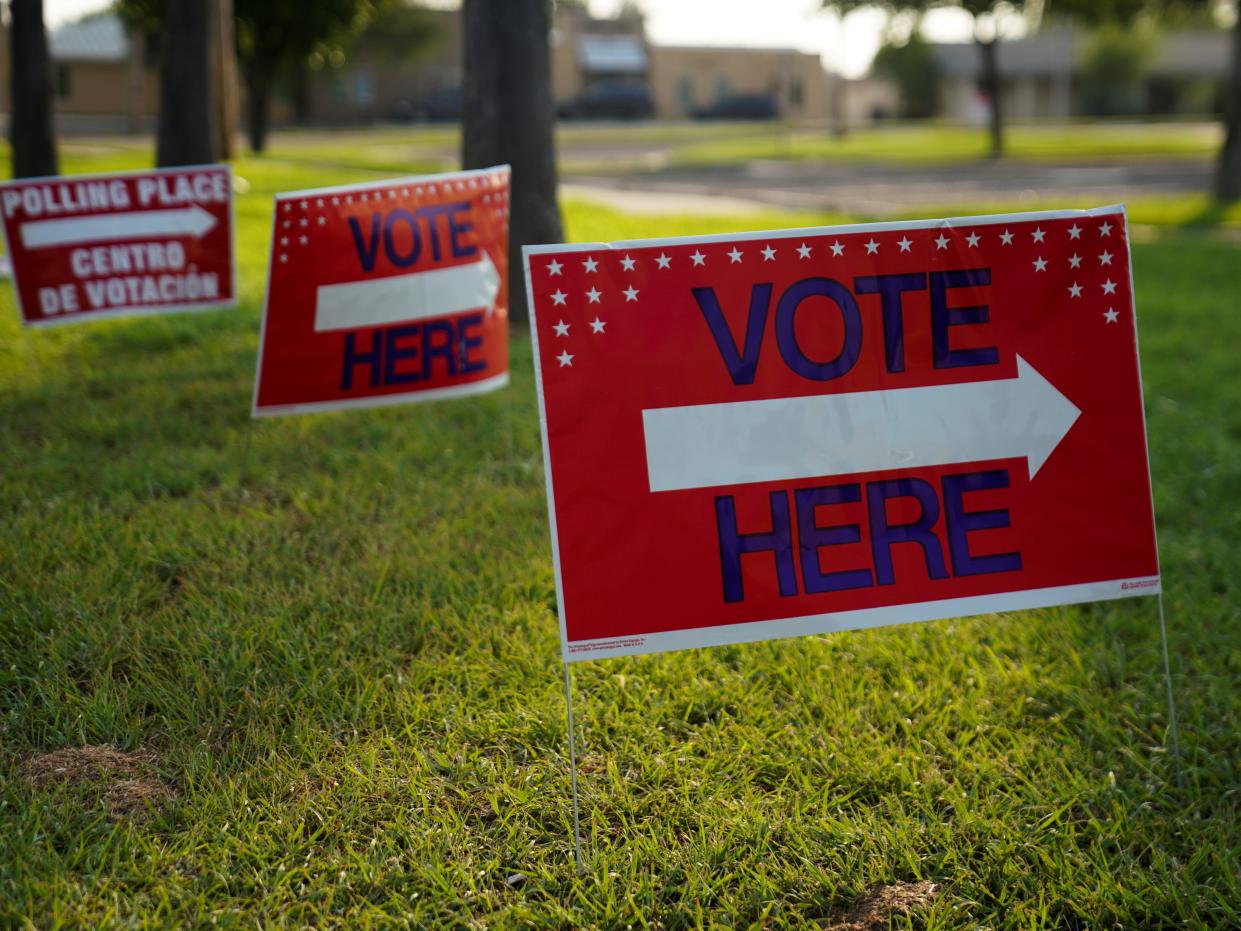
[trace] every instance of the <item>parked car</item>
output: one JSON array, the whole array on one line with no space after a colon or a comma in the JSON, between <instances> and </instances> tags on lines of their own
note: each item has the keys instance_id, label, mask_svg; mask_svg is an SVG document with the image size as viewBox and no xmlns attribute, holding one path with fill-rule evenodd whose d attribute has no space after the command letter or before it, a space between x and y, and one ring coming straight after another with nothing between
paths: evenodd
<instances>
[{"instance_id":1,"label":"parked car","mask_svg":"<svg viewBox=\"0 0 1241 931\"><path fill-rule=\"evenodd\" d=\"M775 99L771 95L761 94L739 94L720 98L714 104L696 109L693 114L697 119L752 119L757 120L776 119L779 114Z\"/></svg>"},{"instance_id":2,"label":"parked car","mask_svg":"<svg viewBox=\"0 0 1241 931\"><path fill-rule=\"evenodd\" d=\"M420 120L433 122L452 121L460 121L463 107L463 90L459 87L451 87L437 90L426 95L417 105L415 109L415 117Z\"/></svg>"},{"instance_id":3,"label":"parked car","mask_svg":"<svg viewBox=\"0 0 1241 931\"><path fill-rule=\"evenodd\" d=\"M594 83L583 90L577 97L561 102L558 106L558 115L563 118L618 118L639 119L650 118L654 112L653 98L647 85L641 81L619 80L606 80Z\"/></svg>"}]
</instances>

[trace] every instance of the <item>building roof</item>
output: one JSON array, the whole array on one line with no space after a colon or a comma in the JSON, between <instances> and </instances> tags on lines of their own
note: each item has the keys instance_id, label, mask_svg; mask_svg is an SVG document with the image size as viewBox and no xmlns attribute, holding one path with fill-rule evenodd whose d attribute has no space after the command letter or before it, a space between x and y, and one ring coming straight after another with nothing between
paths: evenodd
<instances>
[{"instance_id":1,"label":"building roof","mask_svg":"<svg viewBox=\"0 0 1241 931\"><path fill-rule=\"evenodd\" d=\"M1019 40L1001 41L997 47L1000 73L1007 77L1064 76L1073 72L1090 40L1089 34L1062 27L1048 29ZM1187 30L1163 34L1156 40L1154 56L1149 69L1154 74L1184 77L1222 77L1228 71L1229 35L1225 30ZM931 46L943 74L971 78L979 73L981 55L974 43L942 43Z\"/></svg>"},{"instance_id":2,"label":"building roof","mask_svg":"<svg viewBox=\"0 0 1241 931\"><path fill-rule=\"evenodd\" d=\"M1007 77L1066 74L1072 71L1076 59L1078 39L1071 29L1050 29L1019 40L1000 41L997 47L999 71ZM945 75L972 77L980 70L980 53L975 43L937 43L932 46L935 60Z\"/></svg>"},{"instance_id":3,"label":"building roof","mask_svg":"<svg viewBox=\"0 0 1241 931\"><path fill-rule=\"evenodd\" d=\"M577 37L577 50L580 63L586 73L609 74L645 74L649 66L648 56L642 37L634 35L608 35L584 34Z\"/></svg>"},{"instance_id":4,"label":"building roof","mask_svg":"<svg viewBox=\"0 0 1241 931\"><path fill-rule=\"evenodd\" d=\"M1229 65L1229 34L1224 30L1197 30L1170 33L1162 37L1158 43L1151 69L1153 73L1165 75L1208 77L1221 77L1227 74Z\"/></svg>"},{"instance_id":5,"label":"building roof","mask_svg":"<svg viewBox=\"0 0 1241 931\"><path fill-rule=\"evenodd\" d=\"M125 29L118 16L111 14L104 14L65 24L53 31L50 36L50 53L53 60L92 61L108 62L126 60L129 53L129 44Z\"/></svg>"}]
</instances>

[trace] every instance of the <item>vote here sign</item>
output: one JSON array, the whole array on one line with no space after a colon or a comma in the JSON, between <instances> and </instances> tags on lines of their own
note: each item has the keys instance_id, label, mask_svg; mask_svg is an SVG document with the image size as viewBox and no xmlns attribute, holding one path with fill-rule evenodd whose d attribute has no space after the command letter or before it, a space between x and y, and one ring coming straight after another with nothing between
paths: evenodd
<instances>
[{"instance_id":1,"label":"vote here sign","mask_svg":"<svg viewBox=\"0 0 1241 931\"><path fill-rule=\"evenodd\" d=\"M268 288L253 407L256 416L397 403L479 394L508 383L507 300L509 168L505 167L282 194L276 197Z\"/></svg>"},{"instance_id":2,"label":"vote here sign","mask_svg":"<svg viewBox=\"0 0 1241 931\"><path fill-rule=\"evenodd\" d=\"M1154 593L1159 585L1125 216L1116 208L622 243L532 247L526 253L563 648L567 660L659 651Z\"/></svg>"},{"instance_id":3,"label":"vote here sign","mask_svg":"<svg viewBox=\"0 0 1241 931\"><path fill-rule=\"evenodd\" d=\"M45 325L127 314L146 314L234 306L236 299L233 241L231 172L228 166L214 165L130 173L21 180L0 185L0 205L6 249L13 262L16 295L24 324Z\"/></svg>"}]
</instances>

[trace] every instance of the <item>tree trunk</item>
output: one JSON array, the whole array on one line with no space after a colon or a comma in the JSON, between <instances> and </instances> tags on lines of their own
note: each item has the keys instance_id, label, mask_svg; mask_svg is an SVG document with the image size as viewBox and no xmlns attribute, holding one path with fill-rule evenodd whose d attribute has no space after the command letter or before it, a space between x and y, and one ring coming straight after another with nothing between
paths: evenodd
<instances>
[{"instance_id":1,"label":"tree trunk","mask_svg":"<svg viewBox=\"0 0 1241 931\"><path fill-rule=\"evenodd\" d=\"M989 110L990 158L1002 158L1004 149L1001 84L997 50L999 41L998 35L988 39L976 38L981 57L981 88L988 99Z\"/></svg>"},{"instance_id":2,"label":"tree trunk","mask_svg":"<svg viewBox=\"0 0 1241 931\"><path fill-rule=\"evenodd\" d=\"M11 0L10 39L11 70L10 81L11 112L9 129L11 146L12 174L14 178L58 175L58 162L53 126L52 86L50 58L44 25L42 0Z\"/></svg>"},{"instance_id":3,"label":"tree trunk","mask_svg":"<svg viewBox=\"0 0 1241 931\"><path fill-rule=\"evenodd\" d=\"M251 152L259 153L265 150L268 130L269 97L271 82L271 70L265 62L255 58L246 63L244 68L247 88L247 131Z\"/></svg>"},{"instance_id":4,"label":"tree trunk","mask_svg":"<svg viewBox=\"0 0 1241 931\"><path fill-rule=\"evenodd\" d=\"M1215 189L1216 197L1220 202L1228 203L1241 199L1241 2L1238 2L1237 21L1233 27L1231 64L1229 82L1225 92L1225 140L1218 159Z\"/></svg>"},{"instance_id":5,"label":"tree trunk","mask_svg":"<svg viewBox=\"0 0 1241 931\"><path fill-rule=\"evenodd\" d=\"M298 126L308 126L312 119L312 110L310 80L310 68L304 59L296 63L292 77L292 97L293 119Z\"/></svg>"},{"instance_id":6,"label":"tree trunk","mask_svg":"<svg viewBox=\"0 0 1241 931\"><path fill-rule=\"evenodd\" d=\"M215 116L216 148L217 158L222 161L232 159L237 120L236 79L236 59L233 4L232 0L211 0L212 30L212 59L213 103Z\"/></svg>"},{"instance_id":7,"label":"tree trunk","mask_svg":"<svg viewBox=\"0 0 1241 931\"><path fill-rule=\"evenodd\" d=\"M209 0L165 0L162 28L160 83L160 103L157 140L157 164L161 167L210 163L215 160L214 116L212 102Z\"/></svg>"},{"instance_id":8,"label":"tree trunk","mask_svg":"<svg viewBox=\"0 0 1241 931\"><path fill-rule=\"evenodd\" d=\"M550 54L551 0L463 0L462 13L465 70L462 139L462 161L464 168L480 168L506 163L512 166L509 244L509 318L521 321L528 320L521 246L562 241L563 233L556 193L555 112L551 86Z\"/></svg>"}]
</instances>

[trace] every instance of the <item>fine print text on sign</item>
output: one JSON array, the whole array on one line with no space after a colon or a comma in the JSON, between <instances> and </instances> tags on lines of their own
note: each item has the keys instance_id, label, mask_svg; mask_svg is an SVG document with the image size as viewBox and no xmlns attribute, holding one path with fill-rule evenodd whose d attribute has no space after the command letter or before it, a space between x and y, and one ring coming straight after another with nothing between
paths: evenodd
<instances>
[{"instance_id":1,"label":"fine print text on sign","mask_svg":"<svg viewBox=\"0 0 1241 931\"><path fill-rule=\"evenodd\" d=\"M507 301L509 168L505 167L284 194L276 198L270 269L253 409L255 416L396 403L478 394L508 384Z\"/></svg>"},{"instance_id":2,"label":"fine print text on sign","mask_svg":"<svg viewBox=\"0 0 1241 931\"><path fill-rule=\"evenodd\" d=\"M229 166L214 165L132 173L23 180L0 185L0 208L7 251L13 263L17 297L23 321L26 325L43 325L127 314L147 314L234 306L236 291L232 225L232 181Z\"/></svg>"},{"instance_id":3,"label":"fine print text on sign","mask_svg":"<svg viewBox=\"0 0 1241 931\"><path fill-rule=\"evenodd\" d=\"M624 243L534 247L525 249L564 655L571 661L1155 593L1159 582L1124 211L1112 208Z\"/></svg>"}]
</instances>

